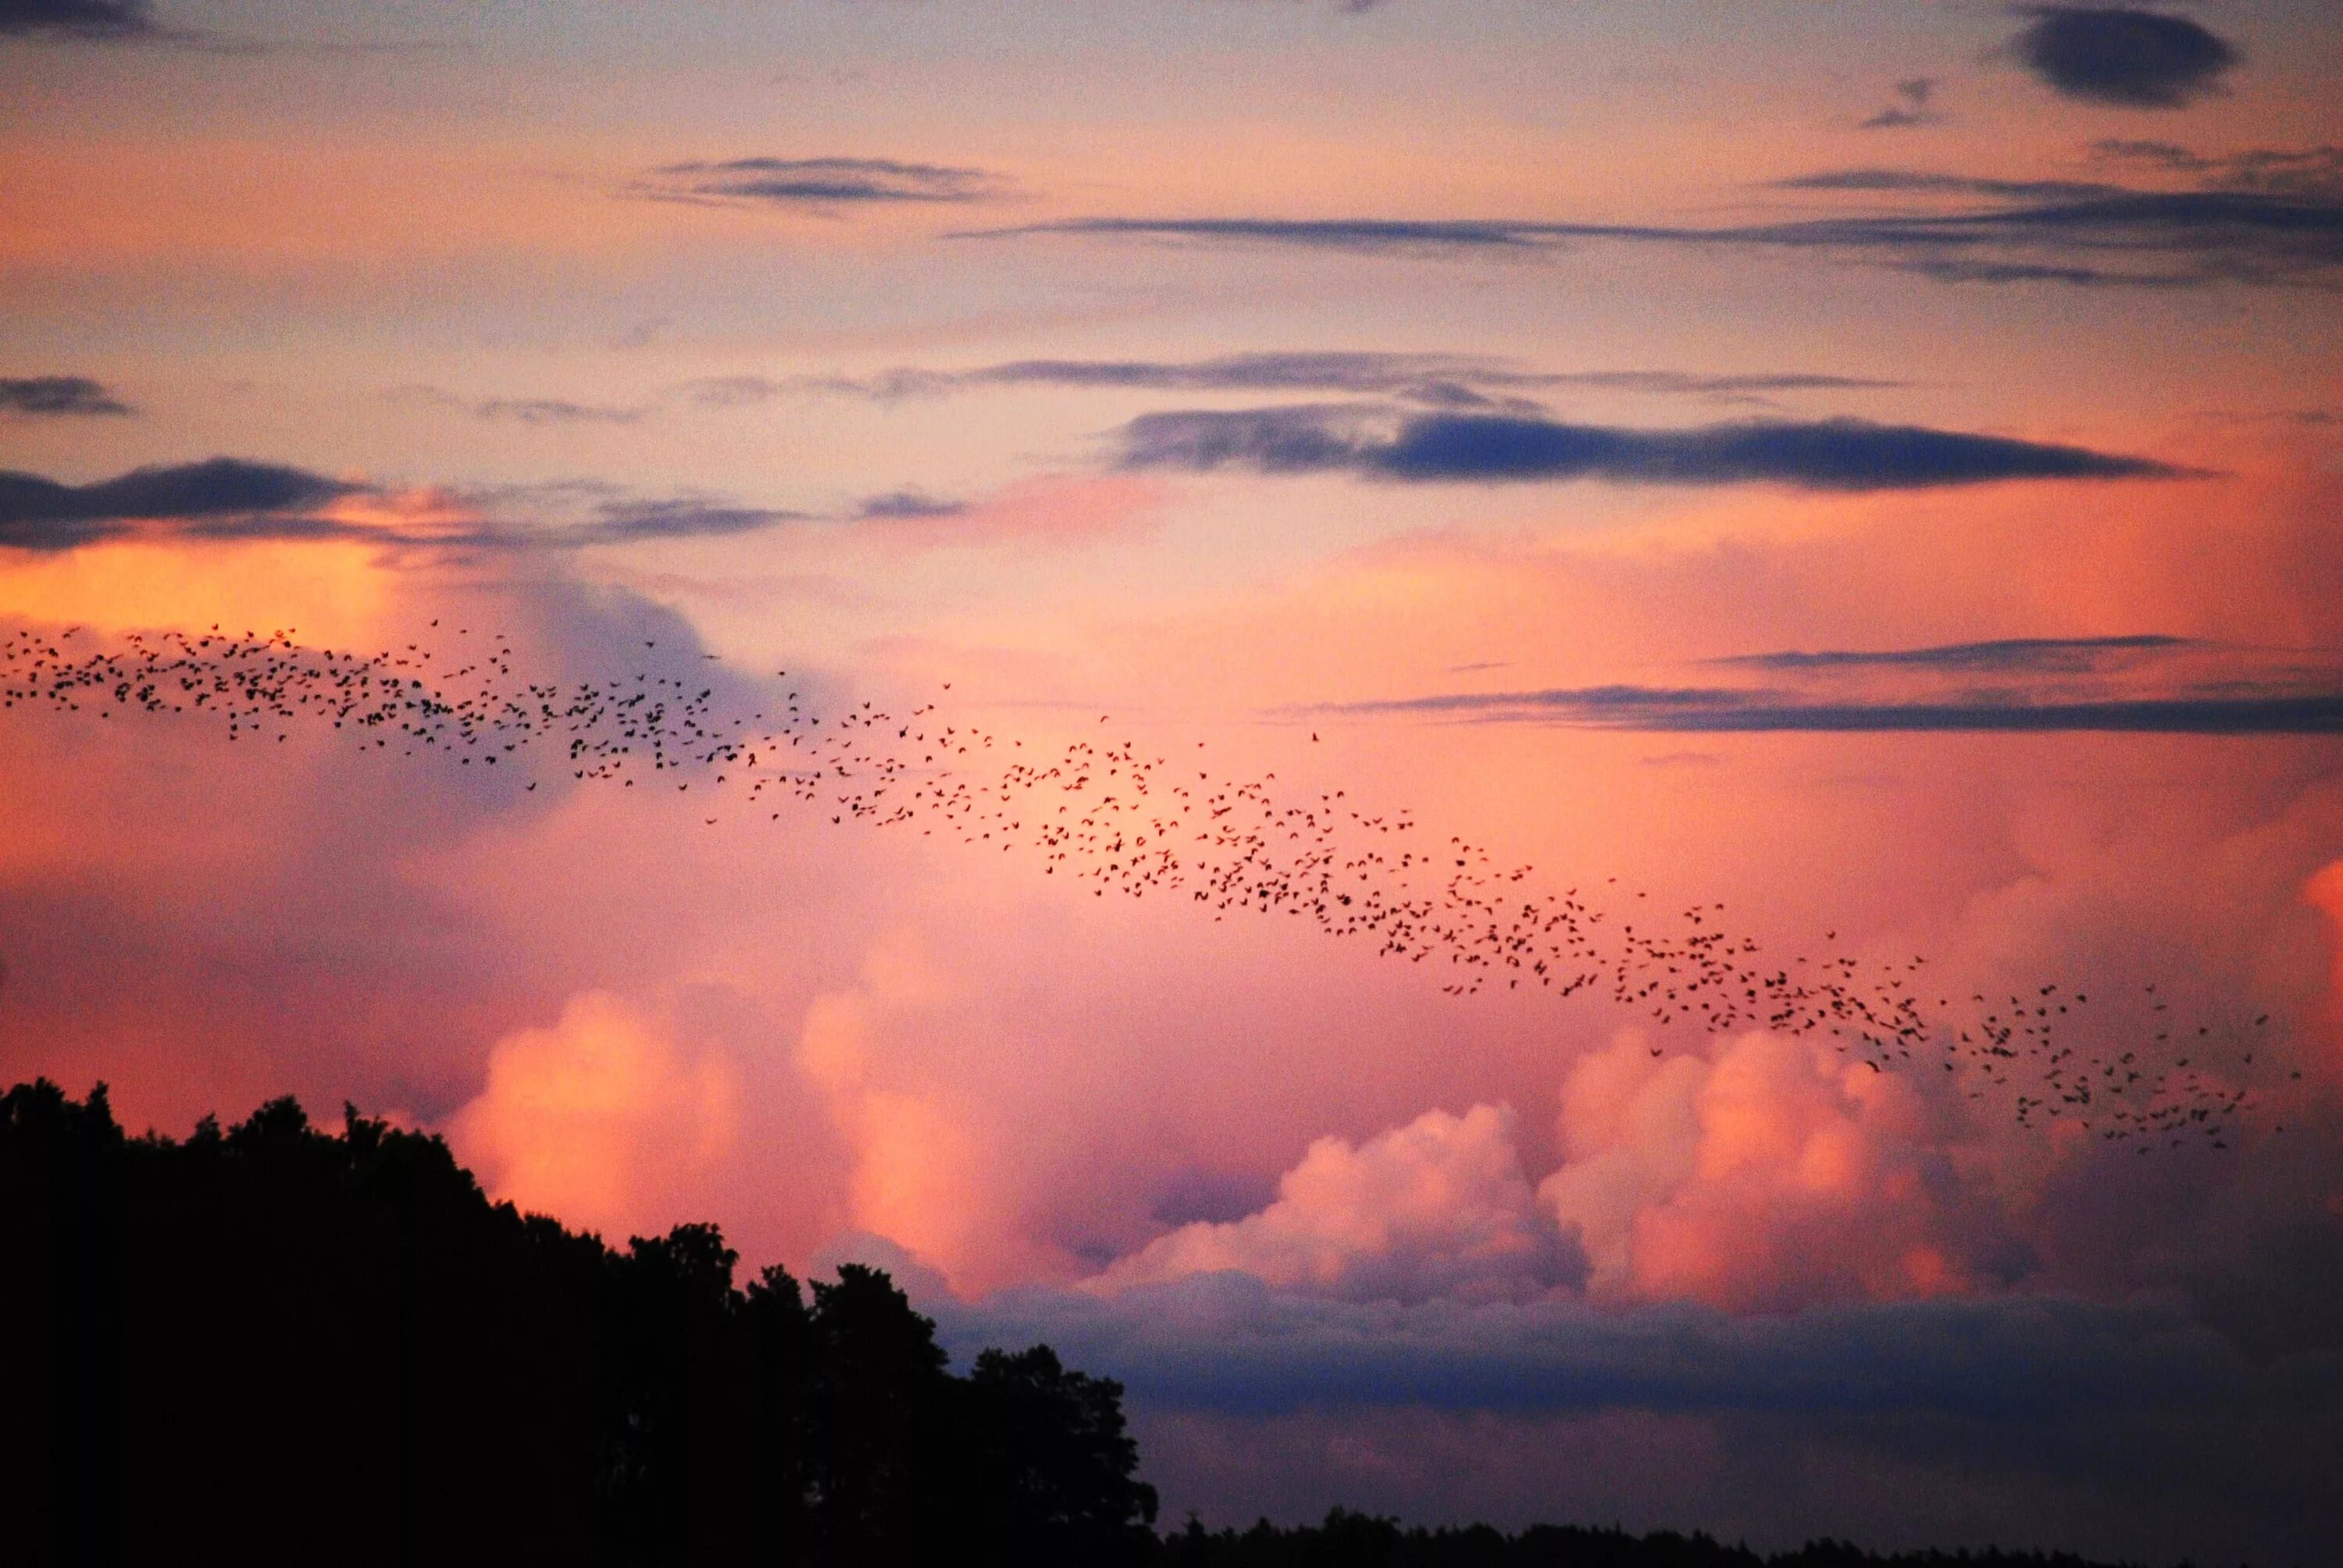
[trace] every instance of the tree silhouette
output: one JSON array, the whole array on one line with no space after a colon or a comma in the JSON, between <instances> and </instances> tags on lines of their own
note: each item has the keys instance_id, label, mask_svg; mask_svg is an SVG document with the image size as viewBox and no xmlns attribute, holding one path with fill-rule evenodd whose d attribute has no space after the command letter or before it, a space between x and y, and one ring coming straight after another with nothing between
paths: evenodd
<instances>
[{"instance_id":1,"label":"tree silhouette","mask_svg":"<svg viewBox=\"0 0 2343 1568\"><path fill-rule=\"evenodd\" d=\"M338 1135L319 1131L292 1099L275 1100L226 1131L208 1118L185 1141L124 1135L100 1087L78 1103L44 1080L0 1094L0 1327L8 1348L0 1412L0 1560L12 1563L161 1562L229 1554L243 1562L409 1563L447 1558L588 1563L1114 1562L1152 1550L1153 1493L1136 1482L1116 1385L1066 1372L1046 1349L980 1358L974 1377L953 1377L934 1332L882 1271L850 1265L806 1295L779 1268L736 1289L737 1256L713 1225L684 1225L619 1250L486 1198L440 1141L346 1111Z\"/></svg>"}]
</instances>

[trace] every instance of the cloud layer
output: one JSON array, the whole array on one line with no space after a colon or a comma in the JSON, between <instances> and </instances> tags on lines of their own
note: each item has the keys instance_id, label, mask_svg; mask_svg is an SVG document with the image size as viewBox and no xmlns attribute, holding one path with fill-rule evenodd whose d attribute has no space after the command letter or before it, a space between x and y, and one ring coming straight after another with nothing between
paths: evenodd
<instances>
[{"instance_id":1,"label":"cloud layer","mask_svg":"<svg viewBox=\"0 0 2343 1568\"><path fill-rule=\"evenodd\" d=\"M1693 251L1806 253L1887 267L1947 282L2176 287L2217 283L2321 284L2343 269L2343 206L2325 196L2278 195L2251 189L2168 192L2134 190L1996 204L1956 210L1926 209L1711 227L1485 219L1090 216L976 233L968 238L1042 234L1351 251L1529 256L1582 241L1659 246Z\"/></svg>"},{"instance_id":2,"label":"cloud layer","mask_svg":"<svg viewBox=\"0 0 2343 1568\"><path fill-rule=\"evenodd\" d=\"M2170 478L2186 471L2152 459L2012 438L1844 419L1808 422L1752 421L1669 431L1568 424L1544 418L1473 415L1410 415L1392 423L1354 407L1287 407L1245 410L1167 411L1139 416L1121 431L1119 460L1123 467L1205 472L1230 468L1272 474L1344 472L1379 479L1483 483L1574 480L1703 486L1765 482L1841 491L1916 489L2016 479Z\"/></svg>"},{"instance_id":3,"label":"cloud layer","mask_svg":"<svg viewBox=\"0 0 2343 1568\"><path fill-rule=\"evenodd\" d=\"M141 468L107 479L79 485L62 484L33 474L0 472L0 546L38 549L69 548L125 531L140 519L185 519L200 526L224 519L263 517L277 519L290 531L297 528L289 516L357 493L363 487L287 466L220 457L196 463Z\"/></svg>"},{"instance_id":4,"label":"cloud layer","mask_svg":"<svg viewBox=\"0 0 2343 1568\"><path fill-rule=\"evenodd\" d=\"M1754 402L1777 393L1891 389L1905 384L1892 379L1809 372L1695 373L1652 369L1544 372L1485 356L1419 352L1328 351L1259 351L1192 359L1027 359L956 369L900 367L861 376L732 377L706 379L685 389L696 402L719 407L748 406L787 395L849 395L884 401L1002 387L1200 392L1313 392L1386 397L1415 405L1457 409L1530 407L1526 393L1574 388Z\"/></svg>"},{"instance_id":5,"label":"cloud layer","mask_svg":"<svg viewBox=\"0 0 2343 1568\"><path fill-rule=\"evenodd\" d=\"M1909 648L1796 651L1734 656L1708 661L1715 668L1765 672L1777 683L1764 687L1609 685L1503 691L1454 692L1347 705L1351 711L1415 713L1617 729L1687 733L2056 732L2316 735L2343 733L2343 668L2330 649L2288 650L2231 647L2153 634L2077 638L2019 638Z\"/></svg>"}]
</instances>

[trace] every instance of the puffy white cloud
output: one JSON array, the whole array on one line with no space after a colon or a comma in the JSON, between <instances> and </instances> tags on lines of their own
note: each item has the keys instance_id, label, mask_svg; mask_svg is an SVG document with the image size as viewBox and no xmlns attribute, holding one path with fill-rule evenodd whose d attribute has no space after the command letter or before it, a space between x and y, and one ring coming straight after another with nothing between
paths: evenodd
<instances>
[{"instance_id":1,"label":"puffy white cloud","mask_svg":"<svg viewBox=\"0 0 2343 1568\"><path fill-rule=\"evenodd\" d=\"M1280 1181L1278 1198L1256 1213L1228 1222L1198 1221L1173 1231L1097 1276L1092 1288L1107 1291L1201 1273L1238 1271L1285 1289L1352 1300L1525 1299L1581 1282L1585 1270L1580 1248L1539 1206L1520 1163L1511 1109L1478 1104L1460 1117L1437 1109L1357 1146L1333 1136L1321 1138Z\"/></svg>"},{"instance_id":2,"label":"puffy white cloud","mask_svg":"<svg viewBox=\"0 0 2343 1568\"><path fill-rule=\"evenodd\" d=\"M1612 1299L1692 1298L1739 1308L1778 1309L1826 1299L1888 1299L1956 1292L2009 1273L2024 1261L1986 1189L1961 1178L1934 1111L1902 1075L1881 1074L1817 1041L1753 1032L1722 1043L1712 1058L1654 1057L1632 1031L1580 1060L1564 1087L1560 1131L1568 1159L1537 1191L1558 1221L1579 1229L1593 1264L1594 1293Z\"/></svg>"}]
</instances>

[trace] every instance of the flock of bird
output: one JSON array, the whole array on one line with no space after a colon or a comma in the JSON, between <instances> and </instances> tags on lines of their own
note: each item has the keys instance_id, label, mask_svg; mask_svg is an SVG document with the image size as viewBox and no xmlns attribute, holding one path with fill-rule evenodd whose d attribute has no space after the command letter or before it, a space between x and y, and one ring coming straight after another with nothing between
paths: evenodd
<instances>
[{"instance_id":1,"label":"flock of bird","mask_svg":"<svg viewBox=\"0 0 2343 1568\"><path fill-rule=\"evenodd\" d=\"M1752 1030L1821 1038L1875 1072L1942 1070L1968 1098L2006 1105L2024 1127L2061 1121L2091 1137L2139 1149L2235 1146L2267 1014L2246 1026L2178 1025L2155 984L2114 1004L2048 983L2001 997L1929 985L1925 958L1886 961L1838 951L1779 959L1725 925L1722 903L1629 920L1646 895L1539 887L1529 866L1506 866L1460 836L1439 839L1405 814L1363 811L1343 791L1281 792L1272 774L1239 783L1124 741L1075 741L1046 757L1000 733L945 720L933 701L895 715L865 702L822 716L793 690L763 711L738 712L699 676L643 670L592 680L531 682L518 676L509 638L451 628L440 637L468 653L446 658L420 643L366 656L304 647L288 632L234 635L131 634L108 646L81 631L17 631L0 640L0 704L87 712L210 715L231 739L287 742L297 724L328 725L356 746L531 774L518 787L533 792L548 775L537 758L558 748L572 780L692 789L780 818L809 807L831 821L945 834L979 848L1035 853L1043 873L1091 883L1093 896L1183 897L1221 920L1239 911L1309 920L1334 938L1373 943L1379 957L1437 969L1444 992L1465 997L1491 988L1597 995L1644 1017L1658 1033Z\"/></svg>"}]
</instances>

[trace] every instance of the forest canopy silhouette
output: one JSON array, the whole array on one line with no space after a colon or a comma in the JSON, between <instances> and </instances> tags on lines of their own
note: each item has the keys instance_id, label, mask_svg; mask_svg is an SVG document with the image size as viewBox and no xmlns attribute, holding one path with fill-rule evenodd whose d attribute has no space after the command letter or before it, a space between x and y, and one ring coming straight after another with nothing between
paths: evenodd
<instances>
[{"instance_id":1,"label":"forest canopy silhouette","mask_svg":"<svg viewBox=\"0 0 2343 1568\"><path fill-rule=\"evenodd\" d=\"M1138 1481L1118 1384L1066 1369L1048 1348L982 1353L965 1376L951 1375L932 1328L882 1271L850 1264L809 1290L778 1267L736 1286L737 1256L713 1225L688 1225L618 1248L488 1198L440 1141L347 1111L338 1135L319 1131L289 1097L225 1130L208 1118L186 1139L125 1135L100 1086L82 1103L41 1081L0 1095L0 1289L12 1318L7 1403L8 1562L170 1561L231 1543L238 1559L387 1563L436 1559L593 1563L1020 1561L1113 1563L1151 1557L1155 1493Z\"/></svg>"},{"instance_id":2,"label":"forest canopy silhouette","mask_svg":"<svg viewBox=\"0 0 2343 1568\"><path fill-rule=\"evenodd\" d=\"M850 1263L808 1289L779 1266L736 1285L737 1255L714 1225L690 1224L618 1248L488 1198L440 1140L345 1110L339 1134L318 1130L293 1098L275 1100L229 1129L206 1117L186 1139L125 1132L101 1084L80 1102L44 1079L0 1093L0 1322L10 1353L0 1392L0 1559L15 1564L186 1561L391 1563L1171 1564L1172 1568L2089 1568L2075 1557L2000 1553L1878 1556L1827 1541L1769 1557L1704 1536L1550 1526L1425 1530L1335 1508L1321 1525L1155 1533L1156 1492L1140 1480L1117 1382L1066 1368L1048 1347L986 1351L955 1376L934 1330L882 1271Z\"/></svg>"}]
</instances>

